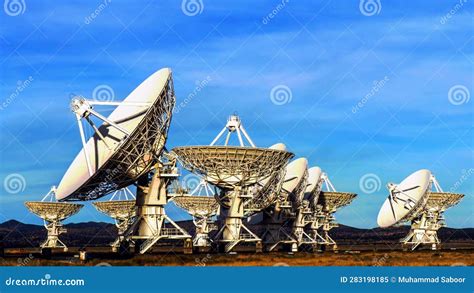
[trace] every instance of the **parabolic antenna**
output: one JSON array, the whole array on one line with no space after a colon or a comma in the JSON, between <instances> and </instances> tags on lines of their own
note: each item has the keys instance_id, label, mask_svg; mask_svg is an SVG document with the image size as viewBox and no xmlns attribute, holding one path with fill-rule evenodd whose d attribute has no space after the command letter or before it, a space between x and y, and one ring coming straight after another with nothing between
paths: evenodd
<instances>
[{"instance_id":1,"label":"parabolic antenna","mask_svg":"<svg viewBox=\"0 0 474 293\"><path fill-rule=\"evenodd\" d=\"M272 176L263 180L258 182L254 186L252 191L253 197L252 199L244 203L244 211L246 216L250 216L263 210L268 207L276 201L278 197L282 187L283 179L287 171L283 168L281 171L276 173ZM285 151L287 150L286 145L282 143L278 143L269 147L269 149Z\"/></svg>"},{"instance_id":2,"label":"parabolic antenna","mask_svg":"<svg viewBox=\"0 0 474 293\"><path fill-rule=\"evenodd\" d=\"M258 242L262 241L242 223L245 213L245 203L253 198L256 185L272 177L283 169L293 154L284 150L263 148L257 148L246 132L238 116L233 115L228 118L226 126L212 142L210 146L198 146L176 147L173 151L184 168L203 177L208 182L221 188L221 194L216 198L224 210L225 224L217 234L216 238L222 237L221 242L225 243L225 251L229 252L237 245L242 242ZM232 133L237 133L240 146L229 146L228 144ZM214 146L227 130L224 146ZM243 133L250 146L245 146L241 133ZM246 234L241 233L244 230Z\"/></svg>"},{"instance_id":3,"label":"parabolic antenna","mask_svg":"<svg viewBox=\"0 0 474 293\"><path fill-rule=\"evenodd\" d=\"M341 192L329 192L325 191L320 194L320 198L318 202L323 208L325 211L333 213L335 212L342 207L348 205L355 199L357 195L353 193Z\"/></svg>"},{"instance_id":4,"label":"parabolic antenna","mask_svg":"<svg viewBox=\"0 0 474 293\"><path fill-rule=\"evenodd\" d=\"M271 149L229 146L189 146L185 147L177 147L172 151L177 154L179 160L186 169L206 177L206 181L221 188L228 189L232 189L237 186L244 187L251 185L270 177L276 172L286 165L287 161L294 155L286 151L277 150Z\"/></svg>"},{"instance_id":5,"label":"parabolic antenna","mask_svg":"<svg viewBox=\"0 0 474 293\"><path fill-rule=\"evenodd\" d=\"M433 174L428 170L420 170L407 177L403 182L398 185L392 184L388 185L390 196L384 203L380 211L377 220L380 227L387 227L405 222L411 221L411 228L409 234L401 240L403 246L411 245L411 249L414 250L421 245L430 245L433 250L437 250L440 242L436 232L442 227L446 226L445 220L443 215L445 210L459 203L464 196L463 194L449 193L444 192Z\"/></svg>"},{"instance_id":6,"label":"parabolic antenna","mask_svg":"<svg viewBox=\"0 0 474 293\"><path fill-rule=\"evenodd\" d=\"M445 211L451 207L457 205L462 199L465 195L463 194L452 193L440 192L431 192L426 205L426 210L431 211L437 211L441 212Z\"/></svg>"},{"instance_id":7,"label":"parabolic antenna","mask_svg":"<svg viewBox=\"0 0 474 293\"><path fill-rule=\"evenodd\" d=\"M299 158L291 162L287 165L286 172L282 187L282 190L288 198L294 204L295 208L301 206L303 199L307 183L306 182L308 175L307 169L308 163L307 159L303 158Z\"/></svg>"},{"instance_id":8,"label":"parabolic antenna","mask_svg":"<svg viewBox=\"0 0 474 293\"><path fill-rule=\"evenodd\" d=\"M25 202L26 207L32 212L44 220L44 225L48 232L46 241L41 244L41 248L63 248L66 252L67 246L59 239L59 235L68 232L62 226L61 220L62 221L79 212L83 205L79 204L66 203L62 203L50 201L45 201L49 199L53 201L56 188L52 187L50 191L43 199L43 201L35 202Z\"/></svg>"},{"instance_id":9,"label":"parabolic antenna","mask_svg":"<svg viewBox=\"0 0 474 293\"><path fill-rule=\"evenodd\" d=\"M204 247L209 248L211 244L209 234L212 230L216 230L217 228L212 218L219 213L219 204L215 197L215 189L213 190L206 181L200 180L199 184L188 194L181 191L188 191L185 189L179 188L180 194L176 194L172 198L175 204L189 213L193 218L193 224L195 225L196 229L195 235L193 241L193 245L199 248Z\"/></svg>"},{"instance_id":10,"label":"parabolic antenna","mask_svg":"<svg viewBox=\"0 0 474 293\"><path fill-rule=\"evenodd\" d=\"M96 199L131 184L144 174L155 164L164 147L175 101L174 97L171 70L166 68L154 73L141 84L122 102L107 102L89 101L82 98L74 98L71 103L71 107L77 118L83 144L83 148L76 157L64 176L58 187L56 195L58 200L87 200ZM118 106L107 118L95 111L94 106L103 106L101 105ZM81 119L85 119L94 129L95 134L86 142ZM92 115L104 123L98 128L91 120Z\"/></svg>"},{"instance_id":11,"label":"parabolic antenna","mask_svg":"<svg viewBox=\"0 0 474 293\"><path fill-rule=\"evenodd\" d=\"M60 221L64 220L79 212L79 211L84 205L67 203L49 202L25 202L25 204L30 211L45 220L49 222Z\"/></svg>"},{"instance_id":12,"label":"parabolic antenna","mask_svg":"<svg viewBox=\"0 0 474 293\"><path fill-rule=\"evenodd\" d=\"M409 176L399 184L397 185L390 183L388 186L390 194L380 209L377 221L379 226L383 228L391 226L404 221L411 220L411 217L417 214L425 205L428 199L430 191L430 183L431 173L429 170L423 169L414 173Z\"/></svg>"},{"instance_id":13,"label":"parabolic antenna","mask_svg":"<svg viewBox=\"0 0 474 293\"><path fill-rule=\"evenodd\" d=\"M289 163L286 168L286 173L282 185L278 200L272 210L268 211L267 214L270 218L266 220L267 224L267 228L262 236L265 240L266 244L270 244L269 251L273 250L281 244L291 244L291 250L295 253L300 245L314 242L308 234L304 232L305 220L305 216L307 209L304 199L308 176L308 161L304 158L299 158ZM291 229L291 232L285 231Z\"/></svg>"},{"instance_id":14,"label":"parabolic antenna","mask_svg":"<svg viewBox=\"0 0 474 293\"><path fill-rule=\"evenodd\" d=\"M185 195L183 196L175 197L173 200L176 204L178 206L185 210L193 216L198 217L210 217L216 215L218 211L219 205L214 197L203 196Z\"/></svg>"},{"instance_id":15,"label":"parabolic antenna","mask_svg":"<svg viewBox=\"0 0 474 293\"><path fill-rule=\"evenodd\" d=\"M275 144L269 147L269 149L279 150L284 151L288 150L287 149L286 145L282 143L279 143Z\"/></svg>"},{"instance_id":16,"label":"parabolic antenna","mask_svg":"<svg viewBox=\"0 0 474 293\"><path fill-rule=\"evenodd\" d=\"M337 244L329 235L330 230L339 226L334 215L340 208L348 205L356 198L357 194L348 192L339 192L337 191L326 173L322 171L319 167L314 167L309 170L309 178L305 196L310 202L312 213L311 219L309 222L311 223L310 228L311 234L318 244L324 246L332 246L333 250L337 250Z\"/></svg>"},{"instance_id":17,"label":"parabolic antenna","mask_svg":"<svg viewBox=\"0 0 474 293\"><path fill-rule=\"evenodd\" d=\"M309 201L313 208L317 205L317 204L322 187L322 185L323 181L321 180L322 172L321 168L317 167L313 167L308 170L308 178L304 198Z\"/></svg>"},{"instance_id":18,"label":"parabolic antenna","mask_svg":"<svg viewBox=\"0 0 474 293\"><path fill-rule=\"evenodd\" d=\"M124 234L128 228L132 223L133 219L136 215L137 210L135 197L127 187L121 190L115 191L110 200L106 201L94 202L93 204L97 210L109 216L114 219L118 232L118 237L111 245L114 250L116 250L124 240ZM114 200L117 196L118 200ZM123 199L121 199L123 194Z\"/></svg>"}]
</instances>

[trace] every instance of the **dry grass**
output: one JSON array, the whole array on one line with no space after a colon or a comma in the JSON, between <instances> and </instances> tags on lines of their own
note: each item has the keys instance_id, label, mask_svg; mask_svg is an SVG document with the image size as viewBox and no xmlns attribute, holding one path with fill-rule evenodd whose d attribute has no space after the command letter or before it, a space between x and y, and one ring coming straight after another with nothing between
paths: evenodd
<instances>
[{"instance_id":1,"label":"dry grass","mask_svg":"<svg viewBox=\"0 0 474 293\"><path fill-rule=\"evenodd\" d=\"M228 255L218 254L184 255L169 254L165 255L141 255L126 259L120 259L96 258L83 263L74 258L58 260L50 260L34 258L21 262L22 259L4 259L2 265L10 266L19 264L29 266L94 266L100 264L109 264L113 266L454 266L474 266L474 251L467 250L465 251L450 251L434 252L428 251L406 252L399 251L379 252L341 253L337 254L331 253L318 254L306 253L297 253L293 255L283 253L261 254L248 254Z\"/></svg>"}]
</instances>

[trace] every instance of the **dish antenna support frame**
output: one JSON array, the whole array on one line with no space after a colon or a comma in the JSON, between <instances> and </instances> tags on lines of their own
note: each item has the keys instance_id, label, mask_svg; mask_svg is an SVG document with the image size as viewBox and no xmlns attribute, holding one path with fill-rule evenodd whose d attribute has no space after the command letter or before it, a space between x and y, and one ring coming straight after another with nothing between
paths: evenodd
<instances>
[{"instance_id":1,"label":"dish antenna support frame","mask_svg":"<svg viewBox=\"0 0 474 293\"><path fill-rule=\"evenodd\" d=\"M224 146L228 146L230 138L232 133L236 132L238 137L239 142L241 147L244 147L245 145L242 135L244 136L250 146L255 148L256 147L254 143L250 137L245 129L239 116L235 114L230 116L229 117L225 127L221 131L215 138L211 143L210 146L214 146L225 133L227 131L226 139L224 145Z\"/></svg>"},{"instance_id":2,"label":"dish antenna support frame","mask_svg":"<svg viewBox=\"0 0 474 293\"><path fill-rule=\"evenodd\" d=\"M445 193L441 187L435 176L431 173L430 180L430 185L428 189L430 193L426 205L421 212L414 216L411 222L411 229L407 236L406 236L400 240L404 249L410 248L412 251L423 245L431 246L431 250L439 250L441 242L437 234L439 229L446 226L444 215L444 211L450 207L457 204L461 200L464 195L451 193Z\"/></svg>"},{"instance_id":3,"label":"dish antenna support frame","mask_svg":"<svg viewBox=\"0 0 474 293\"><path fill-rule=\"evenodd\" d=\"M336 213L338 209L350 204L357 195L343 192L338 192L325 172L322 172L320 181L321 189L316 206L314 208L310 226L311 234L316 241L318 246L330 246L333 251L337 251L338 247L336 242L329 234L333 228L339 227L334 214ZM331 206L327 205L326 198L330 196L336 196L339 198L330 204ZM325 185L326 191L321 190Z\"/></svg>"},{"instance_id":4,"label":"dish antenna support frame","mask_svg":"<svg viewBox=\"0 0 474 293\"><path fill-rule=\"evenodd\" d=\"M106 143L106 140L95 124L91 119L90 116L94 116L125 134L125 138L131 134L127 130L120 126L116 123L94 110L94 106L98 105L99 106L142 106L147 107L151 106L151 103L123 102L112 102L88 100L83 97L75 96L71 101L70 105L71 111L75 114L80 134L83 149L86 150L87 143L82 120L83 118L89 124L104 143L109 150L112 148ZM85 159L90 177L94 173L88 153L84 151Z\"/></svg>"},{"instance_id":5,"label":"dish antenna support frame","mask_svg":"<svg viewBox=\"0 0 474 293\"><path fill-rule=\"evenodd\" d=\"M138 179L137 186L136 204L137 206L137 216L124 235L130 241L137 241L141 242L138 248L139 254L144 254L156 244L159 240L184 240L184 253L188 254L192 253L192 237L182 228L166 215L165 206L171 198L167 190L169 185L180 176L176 164L176 160L173 156L164 154L155 166L154 173L151 172ZM162 160L168 158L168 163Z\"/></svg>"},{"instance_id":6,"label":"dish antenna support frame","mask_svg":"<svg viewBox=\"0 0 474 293\"><path fill-rule=\"evenodd\" d=\"M47 231L47 238L39 246L44 249L62 248L64 252L68 252L68 247L59 238L60 235L66 233L67 229L63 227L62 221L67 218L77 213L83 206L78 204L60 203L56 202L55 199L56 186L52 186L49 192L42 198L41 202L26 202L25 204L29 210L43 219L43 224ZM64 209L64 207L69 207L69 209Z\"/></svg>"}]
</instances>

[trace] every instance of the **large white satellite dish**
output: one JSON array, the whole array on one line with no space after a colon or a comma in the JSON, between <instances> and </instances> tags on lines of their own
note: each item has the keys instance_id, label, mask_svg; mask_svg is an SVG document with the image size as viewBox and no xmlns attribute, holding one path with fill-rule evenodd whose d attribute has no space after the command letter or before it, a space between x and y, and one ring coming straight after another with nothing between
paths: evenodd
<instances>
[{"instance_id":1,"label":"large white satellite dish","mask_svg":"<svg viewBox=\"0 0 474 293\"><path fill-rule=\"evenodd\" d=\"M322 183L321 177L323 173L320 167L313 167L309 169L308 170L308 177L307 184L305 192L305 199L307 200L314 206L316 205L322 188Z\"/></svg>"},{"instance_id":2,"label":"large white satellite dish","mask_svg":"<svg viewBox=\"0 0 474 293\"><path fill-rule=\"evenodd\" d=\"M377 219L379 226L383 228L402 223L411 221L411 228L409 234L400 240L404 247L411 245L411 249L414 250L421 245L430 245L433 250L437 249L441 242L437 236L437 232L441 227L445 227L444 211L460 202L464 195L450 192L444 192L434 175L428 170L420 170L407 177L403 182L398 185L392 184L388 185L390 196L384 203L380 211Z\"/></svg>"},{"instance_id":3,"label":"large white satellite dish","mask_svg":"<svg viewBox=\"0 0 474 293\"><path fill-rule=\"evenodd\" d=\"M398 185L392 184L388 184L390 195L385 201L380 210L377 221L379 226L383 228L392 226L400 222L405 221L418 212L425 205L429 195L429 191L431 174L430 170L423 169L414 173L409 176Z\"/></svg>"},{"instance_id":4,"label":"large white satellite dish","mask_svg":"<svg viewBox=\"0 0 474 293\"><path fill-rule=\"evenodd\" d=\"M122 102L106 102L88 101L83 98L75 98L71 103L71 107L77 118L83 144L83 148L76 157L65 174L57 189L56 196L57 200L88 200L98 198L129 185L142 175L148 172L159 156L165 144L174 104L174 97L170 68L165 68L154 73L141 84ZM94 110L93 106L102 106L101 105L118 106L107 118ZM87 121L96 132L86 143L82 122L82 119ZM99 128L94 124L91 118L93 116L104 122Z\"/></svg>"},{"instance_id":5,"label":"large white satellite dish","mask_svg":"<svg viewBox=\"0 0 474 293\"><path fill-rule=\"evenodd\" d=\"M253 209L250 205L255 194L254 190L259 188L259 184L270 178L274 178L275 174L280 172L294 155L282 149L283 145L276 145L275 149L263 148L257 148L246 132L239 117L231 114L226 125L209 146L194 146L178 147L173 150L183 167L201 176L208 182L219 187L222 193L216 197L222 208L221 211L225 219L223 225L215 237L223 245L226 252L230 252L240 243L255 243L258 251L262 240L243 224L243 219L249 215L245 212ZM239 146L229 146L230 136L235 132L239 139ZM215 146L227 130L227 135L223 146ZM245 146L242 133L247 141L250 146Z\"/></svg>"},{"instance_id":6,"label":"large white satellite dish","mask_svg":"<svg viewBox=\"0 0 474 293\"><path fill-rule=\"evenodd\" d=\"M306 158L299 158L292 161L287 165L286 170L286 174L284 180L283 187L282 185L283 190L287 192L288 194L294 191L294 190L301 182L306 171L308 162Z\"/></svg>"}]
</instances>

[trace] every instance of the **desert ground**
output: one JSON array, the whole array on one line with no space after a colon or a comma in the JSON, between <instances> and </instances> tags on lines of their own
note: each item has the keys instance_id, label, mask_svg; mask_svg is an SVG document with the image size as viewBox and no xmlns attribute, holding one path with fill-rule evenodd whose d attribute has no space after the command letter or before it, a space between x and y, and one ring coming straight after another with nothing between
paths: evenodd
<instances>
[{"instance_id":1,"label":"desert ground","mask_svg":"<svg viewBox=\"0 0 474 293\"><path fill-rule=\"evenodd\" d=\"M6 266L195 266L199 267L212 266L337 266L474 266L474 250L460 250L458 251L417 251L413 252L393 251L366 251L311 253L302 252L293 254L287 253L267 253L263 254L241 253L233 255L219 254L205 254L185 255L172 253L166 254L153 254L119 258L110 258L105 255L97 256L85 261L80 261L78 255L66 256L57 256L50 259L45 259L34 254L24 255L20 257L6 257L1 260L1 265Z\"/></svg>"}]
</instances>

